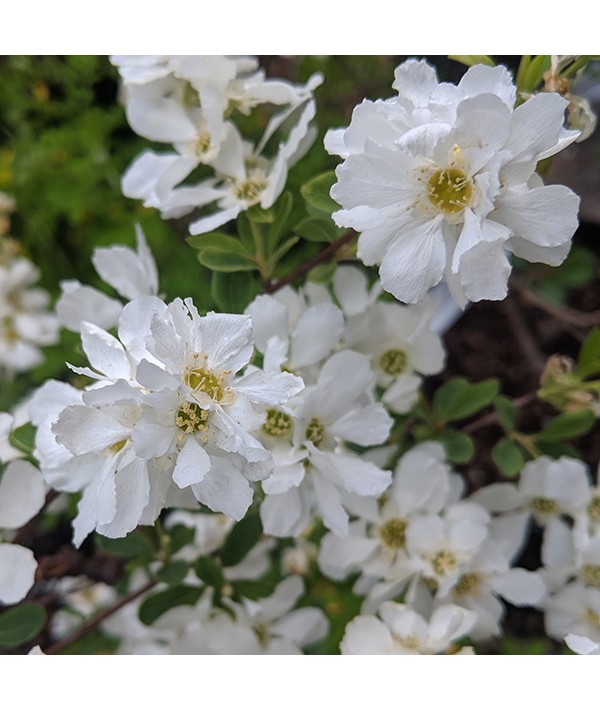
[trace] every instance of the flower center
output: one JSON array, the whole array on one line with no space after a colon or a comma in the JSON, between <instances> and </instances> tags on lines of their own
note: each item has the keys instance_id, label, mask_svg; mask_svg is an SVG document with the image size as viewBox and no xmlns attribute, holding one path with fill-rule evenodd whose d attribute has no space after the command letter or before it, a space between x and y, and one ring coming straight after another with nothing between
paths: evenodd
<instances>
[{"instance_id":1,"label":"flower center","mask_svg":"<svg viewBox=\"0 0 600 711\"><path fill-rule=\"evenodd\" d=\"M435 554L431 559L432 567L436 575L441 576L447 574L455 568L457 563L455 556L451 551L443 550Z\"/></svg>"},{"instance_id":2,"label":"flower center","mask_svg":"<svg viewBox=\"0 0 600 711\"><path fill-rule=\"evenodd\" d=\"M439 210L448 214L455 214L460 212L470 204L473 194L473 189L472 184L463 171L456 168L447 168L449 169L439 170L430 177L428 184L428 196L431 203Z\"/></svg>"},{"instance_id":3,"label":"flower center","mask_svg":"<svg viewBox=\"0 0 600 711\"><path fill-rule=\"evenodd\" d=\"M236 183L234 189L234 194L237 199L244 202L249 206L255 205L259 202L262 191L267 187L267 181L259 178L246 178L248 179Z\"/></svg>"},{"instance_id":4,"label":"flower center","mask_svg":"<svg viewBox=\"0 0 600 711\"><path fill-rule=\"evenodd\" d=\"M122 450L129 440L125 439L124 439L117 442L110 447L110 452L116 454Z\"/></svg>"},{"instance_id":5,"label":"flower center","mask_svg":"<svg viewBox=\"0 0 600 711\"><path fill-rule=\"evenodd\" d=\"M194 88L190 82L184 81L182 88L182 102L184 106L188 108L192 108L200 106L200 97L198 91Z\"/></svg>"},{"instance_id":6,"label":"flower center","mask_svg":"<svg viewBox=\"0 0 600 711\"><path fill-rule=\"evenodd\" d=\"M587 512L590 518L596 522L600 521L600 496L593 496L587 506Z\"/></svg>"},{"instance_id":7,"label":"flower center","mask_svg":"<svg viewBox=\"0 0 600 711\"><path fill-rule=\"evenodd\" d=\"M199 159L203 158L212 146L212 141L210 133L208 131L204 131L195 138L194 144L194 151L196 155Z\"/></svg>"},{"instance_id":8,"label":"flower center","mask_svg":"<svg viewBox=\"0 0 600 711\"><path fill-rule=\"evenodd\" d=\"M408 362L407 354L402 349L390 349L382 354L379 361L381 367L385 373L394 376L403 373L406 369Z\"/></svg>"},{"instance_id":9,"label":"flower center","mask_svg":"<svg viewBox=\"0 0 600 711\"><path fill-rule=\"evenodd\" d=\"M214 372L200 367L187 371L184 379L186 384L196 393L202 392L209 396L214 402L222 402L224 395L223 380L225 376L221 376Z\"/></svg>"},{"instance_id":10,"label":"flower center","mask_svg":"<svg viewBox=\"0 0 600 711\"><path fill-rule=\"evenodd\" d=\"M600 628L600 615L594 610L590 608L587 608L584 615L584 621L596 627Z\"/></svg>"},{"instance_id":11,"label":"flower center","mask_svg":"<svg viewBox=\"0 0 600 711\"><path fill-rule=\"evenodd\" d=\"M600 565L595 565L587 564L582 567L582 576L584 581L586 585L590 585L596 587L600 587Z\"/></svg>"},{"instance_id":12,"label":"flower center","mask_svg":"<svg viewBox=\"0 0 600 711\"><path fill-rule=\"evenodd\" d=\"M322 423L316 418L312 418L309 423L306 430L305 436L307 440L313 443L317 447L323 442L324 436L324 427Z\"/></svg>"},{"instance_id":13,"label":"flower center","mask_svg":"<svg viewBox=\"0 0 600 711\"><path fill-rule=\"evenodd\" d=\"M203 441L207 442L208 428L206 424L209 416L209 411L202 408L195 403L184 401L177 413L175 419L175 425L186 434L201 433Z\"/></svg>"},{"instance_id":14,"label":"flower center","mask_svg":"<svg viewBox=\"0 0 600 711\"><path fill-rule=\"evenodd\" d=\"M263 430L268 434L275 437L279 437L287 435L290 433L292 426L292 418L287 414L276 409L269 409L266 414L266 420L263 426Z\"/></svg>"},{"instance_id":15,"label":"flower center","mask_svg":"<svg viewBox=\"0 0 600 711\"><path fill-rule=\"evenodd\" d=\"M401 519L396 518L388 520L384 523L379 532L380 537L385 546L389 548L396 549L404 548L406 539L406 534L407 522Z\"/></svg>"},{"instance_id":16,"label":"flower center","mask_svg":"<svg viewBox=\"0 0 600 711\"><path fill-rule=\"evenodd\" d=\"M466 573L460 577L454 588L455 593L457 596L461 596L476 592L479 588L482 581L480 576L475 573Z\"/></svg>"},{"instance_id":17,"label":"flower center","mask_svg":"<svg viewBox=\"0 0 600 711\"><path fill-rule=\"evenodd\" d=\"M530 500L529 504L531 509L534 513L543 514L553 514L558 513L559 509L558 505L554 500L544 497L535 497Z\"/></svg>"}]
</instances>

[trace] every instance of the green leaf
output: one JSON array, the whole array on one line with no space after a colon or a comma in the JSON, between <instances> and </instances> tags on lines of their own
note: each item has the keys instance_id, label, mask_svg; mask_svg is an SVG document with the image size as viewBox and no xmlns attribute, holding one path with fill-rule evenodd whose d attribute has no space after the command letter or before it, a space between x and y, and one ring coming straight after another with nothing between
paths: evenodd
<instances>
[{"instance_id":1,"label":"green leaf","mask_svg":"<svg viewBox=\"0 0 600 711\"><path fill-rule=\"evenodd\" d=\"M9 433L9 444L16 449L27 455L31 455L35 448L35 440L36 428L29 422L14 430Z\"/></svg>"},{"instance_id":2,"label":"green leaf","mask_svg":"<svg viewBox=\"0 0 600 711\"><path fill-rule=\"evenodd\" d=\"M197 257L201 264L212 270L224 272L232 272L257 269L257 264L253 255L240 240L220 233L212 233L189 238L189 242L198 252Z\"/></svg>"},{"instance_id":3,"label":"green leaf","mask_svg":"<svg viewBox=\"0 0 600 711\"><path fill-rule=\"evenodd\" d=\"M259 282L255 275L245 272L241 272L233 274L221 272L215 272L212 277L211 290L212 295L217 305L223 312L230 313L242 313L258 292L259 288Z\"/></svg>"},{"instance_id":4,"label":"green leaf","mask_svg":"<svg viewBox=\"0 0 600 711\"><path fill-rule=\"evenodd\" d=\"M308 241L317 242L333 242L337 236L337 231L334 222L319 218L308 217L304 219L293 228L294 233Z\"/></svg>"},{"instance_id":5,"label":"green leaf","mask_svg":"<svg viewBox=\"0 0 600 711\"><path fill-rule=\"evenodd\" d=\"M534 437L536 442L555 442L578 437L587 433L594 427L596 419L594 413L588 409L560 414L541 430L542 431Z\"/></svg>"},{"instance_id":6,"label":"green leaf","mask_svg":"<svg viewBox=\"0 0 600 711\"><path fill-rule=\"evenodd\" d=\"M232 583L233 588L236 595L241 598L245 598L249 600L258 600L269 596L273 593L276 586L274 583L249 580L243 580Z\"/></svg>"},{"instance_id":7,"label":"green leaf","mask_svg":"<svg viewBox=\"0 0 600 711\"><path fill-rule=\"evenodd\" d=\"M44 626L46 619L46 613L43 606L32 602L23 602L5 611L0 614L0 646L8 647L17 646L30 640L37 636Z\"/></svg>"},{"instance_id":8,"label":"green leaf","mask_svg":"<svg viewBox=\"0 0 600 711\"><path fill-rule=\"evenodd\" d=\"M518 91L522 91L526 73L531 63L531 55L523 55L520 62L517 72L516 79L516 86Z\"/></svg>"},{"instance_id":9,"label":"green leaf","mask_svg":"<svg viewBox=\"0 0 600 711\"><path fill-rule=\"evenodd\" d=\"M255 514L250 514L234 525L226 539L221 552L221 560L224 566L233 566L240 562L254 546L258 541L262 534L262 526L259 516Z\"/></svg>"},{"instance_id":10,"label":"green leaf","mask_svg":"<svg viewBox=\"0 0 600 711\"><path fill-rule=\"evenodd\" d=\"M156 576L159 580L171 586L180 584L186 576L190 565L185 561L181 560L172 561L164 565L161 569L157 571Z\"/></svg>"},{"instance_id":11,"label":"green leaf","mask_svg":"<svg viewBox=\"0 0 600 711\"><path fill-rule=\"evenodd\" d=\"M155 550L148 537L139 530L135 530L121 538L108 538L98 534L97 533L95 538L97 545L105 551L117 557L153 559L155 555Z\"/></svg>"},{"instance_id":12,"label":"green leaf","mask_svg":"<svg viewBox=\"0 0 600 711\"><path fill-rule=\"evenodd\" d=\"M524 73L522 86L518 86L519 90L528 93L533 92L543 80L543 75L550 67L550 55L538 55L532 59Z\"/></svg>"},{"instance_id":13,"label":"green leaf","mask_svg":"<svg viewBox=\"0 0 600 711\"><path fill-rule=\"evenodd\" d=\"M498 441L493 448L491 453L493 461L503 474L507 476L515 476L520 472L524 465L525 461L521 449L513 440L508 437L504 437Z\"/></svg>"},{"instance_id":14,"label":"green leaf","mask_svg":"<svg viewBox=\"0 0 600 711\"><path fill-rule=\"evenodd\" d=\"M440 439L445 449L447 457L450 462L459 464L469 462L473 457L475 450L473 439L469 435L450 429L445 429L442 433Z\"/></svg>"},{"instance_id":15,"label":"green leaf","mask_svg":"<svg viewBox=\"0 0 600 711\"><path fill-rule=\"evenodd\" d=\"M577 371L584 377L591 375L600 370L600 328L594 327L588 334L582 344L579 353Z\"/></svg>"},{"instance_id":16,"label":"green leaf","mask_svg":"<svg viewBox=\"0 0 600 711\"><path fill-rule=\"evenodd\" d=\"M331 188L336 181L336 176L334 171L328 171L317 176L306 183L301 188L301 193L305 200L311 205L321 211L329 214L340 209L340 205L333 200L329 195Z\"/></svg>"},{"instance_id":17,"label":"green leaf","mask_svg":"<svg viewBox=\"0 0 600 711\"><path fill-rule=\"evenodd\" d=\"M169 551L171 555L177 552L186 545L190 544L195 539L195 530L182 524L176 524L168 530L169 542Z\"/></svg>"},{"instance_id":18,"label":"green leaf","mask_svg":"<svg viewBox=\"0 0 600 711\"><path fill-rule=\"evenodd\" d=\"M458 62L469 67L473 66L477 64L482 64L493 67L496 65L493 59L486 55L449 55L448 58Z\"/></svg>"},{"instance_id":19,"label":"green leaf","mask_svg":"<svg viewBox=\"0 0 600 711\"><path fill-rule=\"evenodd\" d=\"M224 577L222 568L220 564L212 558L205 556L199 557L194 565L194 571L199 578L208 585L215 588L216 590L220 590L224 583Z\"/></svg>"},{"instance_id":20,"label":"green leaf","mask_svg":"<svg viewBox=\"0 0 600 711\"><path fill-rule=\"evenodd\" d=\"M274 213L274 217L269 232L267 242L267 258L271 255L278 243L287 233L286 226L293 207L293 198L291 192L287 191L282 194L273 207Z\"/></svg>"},{"instance_id":21,"label":"green leaf","mask_svg":"<svg viewBox=\"0 0 600 711\"><path fill-rule=\"evenodd\" d=\"M516 427L516 410L511 399L503 395L499 395L494 400L494 406L499 423L506 431L514 431Z\"/></svg>"},{"instance_id":22,"label":"green leaf","mask_svg":"<svg viewBox=\"0 0 600 711\"><path fill-rule=\"evenodd\" d=\"M183 605L187 605L194 606L202 594L202 588L180 585L171 587L166 590L150 595L144 600L139 609L138 615L141 622L146 625L151 625L161 616L170 609Z\"/></svg>"},{"instance_id":23,"label":"green leaf","mask_svg":"<svg viewBox=\"0 0 600 711\"><path fill-rule=\"evenodd\" d=\"M581 455L575 447L564 442L536 442L537 447L541 453L555 459L565 456L573 458L581 458Z\"/></svg>"},{"instance_id":24,"label":"green leaf","mask_svg":"<svg viewBox=\"0 0 600 711\"><path fill-rule=\"evenodd\" d=\"M491 403L498 393L499 383L497 379L489 379L476 383L469 383L465 378L452 378L436 392L433 403L433 412L437 421L451 421L464 419L474 414Z\"/></svg>"}]
</instances>

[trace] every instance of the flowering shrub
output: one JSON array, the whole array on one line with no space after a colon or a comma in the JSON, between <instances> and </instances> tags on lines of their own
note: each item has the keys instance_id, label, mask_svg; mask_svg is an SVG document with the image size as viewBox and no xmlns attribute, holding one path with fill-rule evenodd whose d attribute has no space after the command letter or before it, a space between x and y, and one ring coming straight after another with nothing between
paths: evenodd
<instances>
[{"instance_id":1,"label":"flowering shrub","mask_svg":"<svg viewBox=\"0 0 600 711\"><path fill-rule=\"evenodd\" d=\"M573 243L580 199L568 186L543 181L553 156L593 134L593 112L572 86L594 57L522 57L512 71L487 57L460 57L468 67L457 82L441 80L427 59L384 63L395 94L390 99L365 99L336 125L319 122L319 91L327 104L329 72L335 77L335 58L288 58L288 77L275 76L253 56L115 56L53 59L73 75L59 102L43 61L22 64L36 77L35 100L54 116L76 86L116 86L122 106L90 93L77 108L81 145L68 143L69 129L46 125L40 109L35 127L58 163L74 166L73 192L39 241L27 212L40 169L21 162L18 132L6 182L16 200L0 194L0 375L5 381L0 418L0 649L25 653L210 654L466 654L523 651L531 641L519 641L514 618L532 620L544 652L598 653L600 642L600 494L595 479L600 355L600 319L544 296L542 264L552 266L565 293L593 282L594 257ZM460 358L475 347L450 348L452 332L487 300L497 301L515 336L508 349L523 352L531 390L512 388L504 371L469 376ZM571 324L576 346L567 354L541 353L522 314L524 303ZM102 195L115 190L112 206L78 203L77 165ZM13 239L7 236L12 209L24 210ZM43 274L55 239L59 270ZM94 152L85 121L97 124ZM498 325L496 335L483 360L501 346ZM460 67L447 61L437 71Z\"/></svg>"}]
</instances>

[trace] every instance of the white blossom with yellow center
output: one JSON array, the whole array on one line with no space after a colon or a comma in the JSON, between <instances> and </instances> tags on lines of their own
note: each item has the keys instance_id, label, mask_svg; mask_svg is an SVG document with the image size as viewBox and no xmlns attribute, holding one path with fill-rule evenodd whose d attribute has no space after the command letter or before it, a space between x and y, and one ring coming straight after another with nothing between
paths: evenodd
<instances>
[{"instance_id":1,"label":"white blossom with yellow center","mask_svg":"<svg viewBox=\"0 0 600 711\"><path fill-rule=\"evenodd\" d=\"M399 95L386 101L364 102L356 108L349 129L332 131L325 139L328 150L346 159L336 170L338 180L330 194L343 208L332 215L338 225L359 231L358 256L366 265L379 265L383 288L405 303L421 302L429 289L445 279L456 303L505 298L510 270L506 249L527 260L559 265L566 257L577 222L578 197L564 186L544 186L535 171L538 161L555 154L578 137L579 132L563 129L564 113L568 102L557 94L541 93L515 109L516 90L506 68L477 65L469 69L457 86L438 82L434 69L422 61L410 60L397 67L394 86Z\"/></svg>"}]
</instances>

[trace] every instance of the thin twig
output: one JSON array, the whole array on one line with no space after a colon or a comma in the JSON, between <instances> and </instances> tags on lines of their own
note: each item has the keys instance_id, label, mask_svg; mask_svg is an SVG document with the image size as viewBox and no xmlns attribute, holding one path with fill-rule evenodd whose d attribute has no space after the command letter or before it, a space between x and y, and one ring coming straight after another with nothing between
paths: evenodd
<instances>
[{"instance_id":1,"label":"thin twig","mask_svg":"<svg viewBox=\"0 0 600 711\"><path fill-rule=\"evenodd\" d=\"M51 645L43 652L47 655L57 654L69 645L81 638L114 613L152 588L156 585L158 581L150 581L141 588L127 595L108 608L100 612L70 634Z\"/></svg>"},{"instance_id":2,"label":"thin twig","mask_svg":"<svg viewBox=\"0 0 600 711\"><path fill-rule=\"evenodd\" d=\"M319 264L329 261L339 249L349 243L356 235L355 230L349 230L336 240L323 249L323 250L288 274L277 281L272 283L267 283L263 285L262 293L273 293L302 276L306 274L313 268Z\"/></svg>"},{"instance_id":3,"label":"thin twig","mask_svg":"<svg viewBox=\"0 0 600 711\"><path fill-rule=\"evenodd\" d=\"M519 307L510 296L502 302L503 309L523 354L529 365L530 369L535 376L539 377L544 367L545 359L530 331Z\"/></svg>"},{"instance_id":4,"label":"thin twig","mask_svg":"<svg viewBox=\"0 0 600 711\"><path fill-rule=\"evenodd\" d=\"M494 425L498 423L497 413L494 411L483 416L461 428L461 431L467 434L474 432L486 426ZM523 408L537 399L537 391L535 391L524 395L512 401L513 406L517 409Z\"/></svg>"},{"instance_id":5,"label":"thin twig","mask_svg":"<svg viewBox=\"0 0 600 711\"><path fill-rule=\"evenodd\" d=\"M519 293L522 299L531 305L540 309L559 320L579 328L591 328L595 326L600 326L600 311L585 312L581 312L567 306L555 304L548 301L527 287L519 280L513 277L511 283Z\"/></svg>"}]
</instances>

